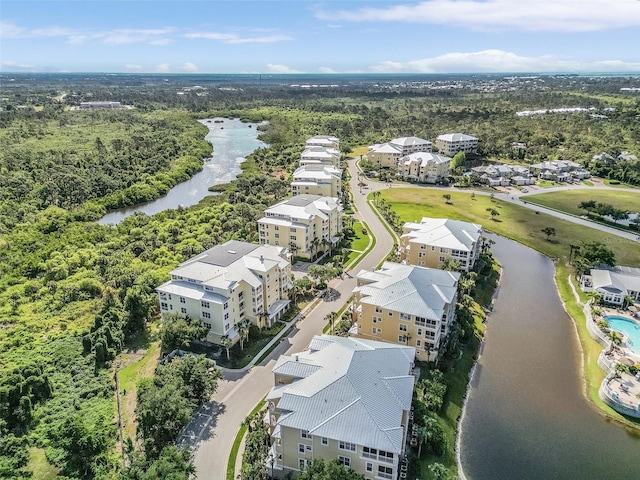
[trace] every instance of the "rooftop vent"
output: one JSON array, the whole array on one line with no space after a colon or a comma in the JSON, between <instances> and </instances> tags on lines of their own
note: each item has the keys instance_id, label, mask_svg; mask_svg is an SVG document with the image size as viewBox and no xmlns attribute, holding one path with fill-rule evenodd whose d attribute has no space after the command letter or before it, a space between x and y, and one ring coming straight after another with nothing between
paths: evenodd
<instances>
[{"instance_id":1,"label":"rooftop vent","mask_svg":"<svg viewBox=\"0 0 640 480\"><path fill-rule=\"evenodd\" d=\"M237 252L233 250L229 250L228 253L235 255Z\"/></svg>"}]
</instances>

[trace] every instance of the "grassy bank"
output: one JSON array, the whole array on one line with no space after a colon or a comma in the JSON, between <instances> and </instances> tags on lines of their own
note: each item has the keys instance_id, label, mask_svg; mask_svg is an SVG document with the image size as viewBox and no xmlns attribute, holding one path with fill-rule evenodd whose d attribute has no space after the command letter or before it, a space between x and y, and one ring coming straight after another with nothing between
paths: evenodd
<instances>
[{"instance_id":1,"label":"grassy bank","mask_svg":"<svg viewBox=\"0 0 640 480\"><path fill-rule=\"evenodd\" d=\"M546 193L525 196L528 202L547 207L575 215L585 215L587 211L577 208L580 203L592 200L602 203L609 204L618 209L625 210L638 210L640 203L640 189L637 193L633 192L616 190L608 190L580 189Z\"/></svg>"}]
</instances>

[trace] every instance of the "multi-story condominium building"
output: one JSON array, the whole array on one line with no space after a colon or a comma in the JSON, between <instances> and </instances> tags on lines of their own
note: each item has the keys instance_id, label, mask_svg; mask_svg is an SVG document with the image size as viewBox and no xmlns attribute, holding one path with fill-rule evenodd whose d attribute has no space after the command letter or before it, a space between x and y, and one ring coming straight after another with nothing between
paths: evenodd
<instances>
[{"instance_id":1,"label":"multi-story condominium building","mask_svg":"<svg viewBox=\"0 0 640 480\"><path fill-rule=\"evenodd\" d=\"M472 136L460 133L453 133L451 134L445 134L437 137L435 144L440 153L451 157L461 151L467 153L474 153L478 146L478 139Z\"/></svg>"},{"instance_id":2,"label":"multi-story condominium building","mask_svg":"<svg viewBox=\"0 0 640 480\"><path fill-rule=\"evenodd\" d=\"M410 154L401 158L398 164L398 177L406 180L425 183L437 183L449 176L449 170L451 158L431 153L424 153L420 152Z\"/></svg>"},{"instance_id":3,"label":"multi-story condominium building","mask_svg":"<svg viewBox=\"0 0 640 480\"><path fill-rule=\"evenodd\" d=\"M459 261L461 271L468 271L472 269L480 253L483 230L481 225L450 219L423 217L420 223L405 223L403 227L403 234L400 239L399 253L402 260L412 265L423 266L431 268L440 268L443 262L447 259Z\"/></svg>"},{"instance_id":4,"label":"multi-story condominium building","mask_svg":"<svg viewBox=\"0 0 640 480\"><path fill-rule=\"evenodd\" d=\"M291 186L293 195L303 194L307 194L342 198L342 170L332 165L310 164L301 166L293 172Z\"/></svg>"},{"instance_id":5,"label":"multi-story condominium building","mask_svg":"<svg viewBox=\"0 0 640 480\"><path fill-rule=\"evenodd\" d=\"M296 195L266 209L264 217L258 220L258 227L260 243L287 247L293 255L308 259L316 258L320 254L339 242L342 229L342 209L338 198L314 195Z\"/></svg>"},{"instance_id":6,"label":"multi-story condominium building","mask_svg":"<svg viewBox=\"0 0 640 480\"><path fill-rule=\"evenodd\" d=\"M337 149L330 147L312 146L308 146L301 154L300 166L309 165L322 165L339 167L340 163L340 153Z\"/></svg>"},{"instance_id":7,"label":"multi-story condominium building","mask_svg":"<svg viewBox=\"0 0 640 480\"><path fill-rule=\"evenodd\" d=\"M328 135L318 135L308 139L306 142L306 146L308 147L319 146L317 147L331 148L339 151L339 140L337 137Z\"/></svg>"},{"instance_id":8,"label":"multi-story condominium building","mask_svg":"<svg viewBox=\"0 0 640 480\"><path fill-rule=\"evenodd\" d=\"M361 474L368 480L398 479L400 459L405 453L413 389L415 378L412 374L415 348L353 338L322 335L313 338L307 351L290 356L281 356L273 369L275 385L267 395L268 409L265 419L269 426L272 444L267 462L272 465L273 477L281 478L303 471L311 459L335 460Z\"/></svg>"},{"instance_id":9,"label":"multi-story condominium building","mask_svg":"<svg viewBox=\"0 0 640 480\"><path fill-rule=\"evenodd\" d=\"M206 340L213 343L220 343L221 337L228 336L235 344L239 339L239 325L246 319L260 327L270 326L278 320L290 304L286 294L291 286L290 255L287 248L274 246L264 246L236 241L229 241L210 249L183 263L170 273L172 279L157 288L160 304L160 310L163 315L172 312L200 319L209 330Z\"/></svg>"},{"instance_id":10,"label":"multi-story condominium building","mask_svg":"<svg viewBox=\"0 0 640 480\"><path fill-rule=\"evenodd\" d=\"M454 319L457 296L457 287L461 273L416 266L385 262L380 269L371 271L363 270L357 276L357 285L354 291L353 318L357 325L357 337L407 345L416 347L416 358L424 361L436 359L441 340L445 338Z\"/></svg>"},{"instance_id":11,"label":"multi-story condominium building","mask_svg":"<svg viewBox=\"0 0 640 480\"><path fill-rule=\"evenodd\" d=\"M388 168L393 169L397 168L398 163L403 154L400 146L389 143L385 143L383 144L377 144L368 146L367 159L371 164L380 168Z\"/></svg>"},{"instance_id":12,"label":"multi-story condominium building","mask_svg":"<svg viewBox=\"0 0 640 480\"><path fill-rule=\"evenodd\" d=\"M123 108L121 102L111 101L89 101L87 102L81 102L80 109L118 109Z\"/></svg>"},{"instance_id":13,"label":"multi-story condominium building","mask_svg":"<svg viewBox=\"0 0 640 480\"><path fill-rule=\"evenodd\" d=\"M431 152L432 148L432 143L417 137L403 137L394 139L387 143L381 144L376 144L368 147L367 159L375 165L379 167L396 169L401 158L412 153L421 152Z\"/></svg>"}]
</instances>

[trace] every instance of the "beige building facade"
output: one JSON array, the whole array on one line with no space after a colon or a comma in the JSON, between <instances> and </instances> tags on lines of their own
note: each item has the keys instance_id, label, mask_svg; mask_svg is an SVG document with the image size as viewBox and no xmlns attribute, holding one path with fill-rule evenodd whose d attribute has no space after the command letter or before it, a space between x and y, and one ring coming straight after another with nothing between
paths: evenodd
<instances>
[{"instance_id":1,"label":"beige building facade","mask_svg":"<svg viewBox=\"0 0 640 480\"><path fill-rule=\"evenodd\" d=\"M341 158L339 150L332 147L312 146L307 146L301 154L300 164L301 166L310 165L318 165L339 167Z\"/></svg>"},{"instance_id":2,"label":"beige building facade","mask_svg":"<svg viewBox=\"0 0 640 480\"><path fill-rule=\"evenodd\" d=\"M481 225L456 220L424 217L420 223L405 223L403 227L403 234L400 239L399 251L401 260L409 264L433 268L441 268L443 263L448 259L459 261L461 271L470 271L473 267L480 254L483 229Z\"/></svg>"},{"instance_id":3,"label":"beige building facade","mask_svg":"<svg viewBox=\"0 0 640 480\"><path fill-rule=\"evenodd\" d=\"M432 143L426 140L416 137L402 137L394 139L389 142L382 144L377 144L369 146L367 156L368 161L380 168L388 168L394 170L398 169L398 163L402 157L418 152L431 152L432 148Z\"/></svg>"},{"instance_id":4,"label":"beige building facade","mask_svg":"<svg viewBox=\"0 0 640 480\"><path fill-rule=\"evenodd\" d=\"M293 195L303 194L308 195L315 195L342 198L342 170L332 165L312 164L301 166L293 172L291 187Z\"/></svg>"},{"instance_id":5,"label":"beige building facade","mask_svg":"<svg viewBox=\"0 0 640 480\"><path fill-rule=\"evenodd\" d=\"M431 153L426 153L421 152L410 154L401 158L398 163L398 177L410 181L435 184L440 182L449 176L449 169L451 158Z\"/></svg>"},{"instance_id":6,"label":"beige building facade","mask_svg":"<svg viewBox=\"0 0 640 480\"><path fill-rule=\"evenodd\" d=\"M287 248L257 245L238 241L230 241L212 248L181 264L170 273L172 279L156 289L159 298L161 315L165 315L172 312L198 319L208 328L207 341L219 344L222 337L226 336L236 343L239 339L239 326L245 319L260 327L272 326L287 309L289 304L287 294L292 285L291 280L290 254Z\"/></svg>"},{"instance_id":7,"label":"beige building facade","mask_svg":"<svg viewBox=\"0 0 640 480\"><path fill-rule=\"evenodd\" d=\"M459 152L463 152L467 154L475 152L478 147L478 139L472 136L460 133L454 133L450 134L445 134L437 137L435 144L441 154L452 157Z\"/></svg>"},{"instance_id":8,"label":"beige building facade","mask_svg":"<svg viewBox=\"0 0 640 480\"><path fill-rule=\"evenodd\" d=\"M394 480L398 478L400 458L405 454L406 440L415 377L411 374L416 350L410 347L346 337L320 335L313 338L308 350L289 356L281 356L274 367L274 386L267 396L268 408L265 419L270 431L272 443L267 463L272 466L274 478L284 478L289 474L297 475L313 459L335 460L361 474L368 480L381 479Z\"/></svg>"},{"instance_id":9,"label":"beige building facade","mask_svg":"<svg viewBox=\"0 0 640 480\"><path fill-rule=\"evenodd\" d=\"M342 221L342 208L338 198L314 195L297 195L266 209L264 216L258 220L258 231L261 245L272 245L285 247L289 249L293 255L307 259L314 259L320 254L329 250L330 246L339 243L343 228Z\"/></svg>"},{"instance_id":10,"label":"beige building facade","mask_svg":"<svg viewBox=\"0 0 640 480\"><path fill-rule=\"evenodd\" d=\"M446 336L452 323L455 319L455 309L457 297L457 289L460 273L389 262L385 262L379 270L363 270L357 276L357 285L354 290L353 319L357 324L357 337L415 347L417 360L427 361L437 359L440 343Z\"/></svg>"}]
</instances>

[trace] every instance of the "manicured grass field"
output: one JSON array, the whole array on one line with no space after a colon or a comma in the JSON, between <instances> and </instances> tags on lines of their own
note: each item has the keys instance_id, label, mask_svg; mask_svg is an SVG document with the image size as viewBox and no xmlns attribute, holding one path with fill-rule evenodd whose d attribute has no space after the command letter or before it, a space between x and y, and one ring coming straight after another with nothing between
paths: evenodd
<instances>
[{"instance_id":1,"label":"manicured grass field","mask_svg":"<svg viewBox=\"0 0 640 480\"><path fill-rule=\"evenodd\" d=\"M356 220L353 227L356 235L352 240L351 246L351 250L364 251L368 246L370 241L369 234L365 235L362 232L363 226L360 221Z\"/></svg>"},{"instance_id":2,"label":"manicured grass field","mask_svg":"<svg viewBox=\"0 0 640 480\"><path fill-rule=\"evenodd\" d=\"M584 240L596 240L603 243L615 253L618 265L640 266L640 249L636 242L543 214L536 214L527 208L493 199L483 195L472 196L471 192L451 192L451 204L445 204L442 200L442 191L418 188L395 188L381 192L381 197L392 204L392 208L405 221L418 221L424 216L439 218L450 218L482 224L484 229L512 239L537 250L552 258L567 258L570 252L569 245L579 244ZM555 228L556 235L547 241L546 236L541 230L547 227ZM499 212L499 216L492 220L487 208L493 208Z\"/></svg>"},{"instance_id":3,"label":"manicured grass field","mask_svg":"<svg viewBox=\"0 0 640 480\"><path fill-rule=\"evenodd\" d=\"M565 212L576 215L585 215L586 211L578 208L578 205L582 202L593 200L597 202L609 204L616 208L624 210L637 210L640 206L640 189L637 193L628 191L610 190L581 189L579 190L571 190L530 195L526 196L526 201Z\"/></svg>"}]
</instances>

